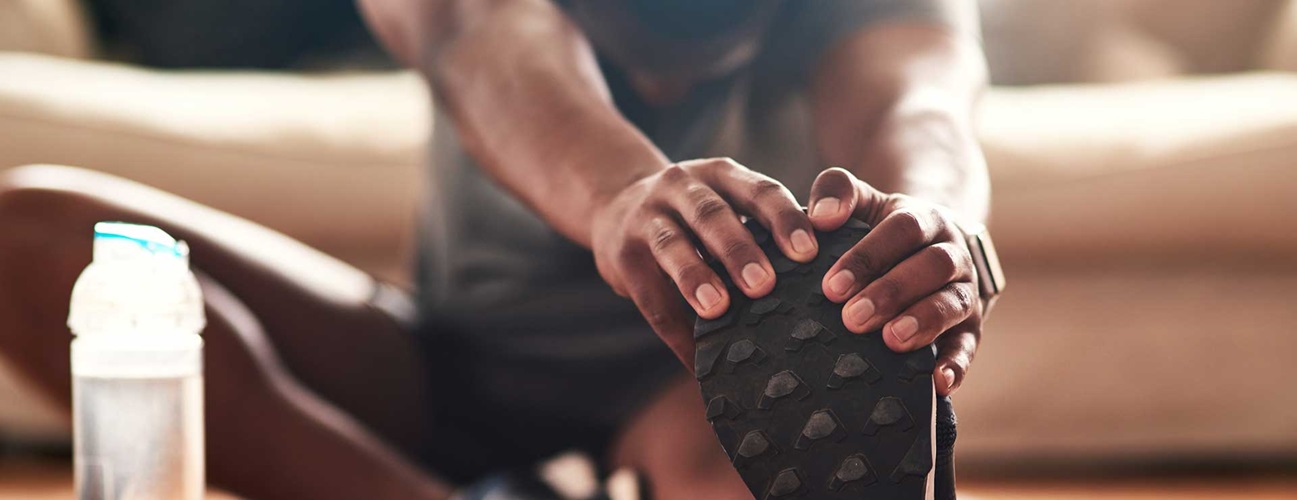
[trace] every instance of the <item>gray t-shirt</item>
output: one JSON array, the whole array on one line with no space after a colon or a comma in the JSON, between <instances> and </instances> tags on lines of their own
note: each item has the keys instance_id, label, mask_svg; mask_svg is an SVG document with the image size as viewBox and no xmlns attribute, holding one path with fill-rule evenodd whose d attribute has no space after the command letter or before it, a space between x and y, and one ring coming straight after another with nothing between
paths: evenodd
<instances>
[{"instance_id":1,"label":"gray t-shirt","mask_svg":"<svg viewBox=\"0 0 1297 500\"><path fill-rule=\"evenodd\" d=\"M491 180L461 148L450 119L443 114L437 116L428 205L423 215L420 271L421 303L431 336L450 336L458 347L455 364L480 404L532 418L577 419L595 425L619 422L669 377L681 372L678 362L639 315L631 301L616 296L598 275L590 252L565 239L506 191ZM758 53L751 62L726 75L694 87L684 99L670 106L651 107L636 97L621 69L606 60L602 65L617 105L672 161L727 155L788 185L800 197L805 197L814 175L824 168L813 149L805 79L818 59L833 42L877 22L905 17L951 23L951 14L940 9L936 0L779 0L760 33ZM577 25L590 34L597 54L618 51L617 44L637 45L638 40L618 40L574 0L561 3ZM656 12L656 23L671 29L671 12ZM624 0L630 5L648 0Z\"/></svg>"}]
</instances>

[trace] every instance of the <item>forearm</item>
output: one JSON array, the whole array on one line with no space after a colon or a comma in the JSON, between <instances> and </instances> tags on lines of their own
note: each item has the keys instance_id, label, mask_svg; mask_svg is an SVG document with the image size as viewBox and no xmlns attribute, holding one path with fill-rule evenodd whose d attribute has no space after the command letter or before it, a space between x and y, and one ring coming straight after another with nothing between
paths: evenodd
<instances>
[{"instance_id":1,"label":"forearm","mask_svg":"<svg viewBox=\"0 0 1297 500\"><path fill-rule=\"evenodd\" d=\"M974 104L984 84L980 53L970 41L950 40L947 46L918 57L913 63L917 66L907 77L902 89L869 140L873 147L866 149L857 164L862 170L872 165L881 178L892 180L892 190L932 201L956 210L963 217L984 221L989 205L989 181L985 161L975 135L972 116Z\"/></svg>"},{"instance_id":2,"label":"forearm","mask_svg":"<svg viewBox=\"0 0 1297 500\"><path fill-rule=\"evenodd\" d=\"M976 350L985 310L980 297L978 269L972 248L964 239L962 221L984 221L988 212L989 186L985 164L972 127L973 106L985 86L985 66L975 36L972 11L958 26L905 22L869 29L842 43L823 59L817 71L813 92L820 151L825 159L850 169L854 175L834 169L825 172L811 198L812 216L826 199L846 199L854 190L853 213L873 225L873 230L826 272L825 297L843 303L844 326L854 333L881 330L884 343L899 353L936 345L939 351L933 381L937 395L949 395L959 387ZM837 203L830 203L816 226L847 218ZM971 8L972 1L949 0L946 9Z\"/></svg>"},{"instance_id":3,"label":"forearm","mask_svg":"<svg viewBox=\"0 0 1297 500\"><path fill-rule=\"evenodd\" d=\"M588 42L556 6L546 0L507 0L491 2L465 2L445 0L432 7L417 3L421 25L409 30L389 29L385 41L427 77L440 104L450 113L465 148L493 178L569 238L586 246L590 244L590 212L614 192L668 165L665 156L615 109ZM376 29L384 28L369 12ZM368 0L372 4L382 4L389 0Z\"/></svg>"},{"instance_id":4,"label":"forearm","mask_svg":"<svg viewBox=\"0 0 1297 500\"><path fill-rule=\"evenodd\" d=\"M816 82L817 117L822 155L833 164L842 165L883 191L909 194L953 208L964 218L985 220L989 201L989 184L985 163L972 126L973 106L985 86L985 70L981 51L973 37L930 26L898 25L874 29L846 42L827 57Z\"/></svg>"}]
</instances>

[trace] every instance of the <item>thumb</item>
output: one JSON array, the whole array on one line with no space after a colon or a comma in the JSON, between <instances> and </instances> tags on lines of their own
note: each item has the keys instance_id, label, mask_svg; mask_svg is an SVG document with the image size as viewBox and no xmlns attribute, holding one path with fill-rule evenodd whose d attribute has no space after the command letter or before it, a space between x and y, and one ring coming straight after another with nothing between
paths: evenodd
<instances>
[{"instance_id":1,"label":"thumb","mask_svg":"<svg viewBox=\"0 0 1297 500\"><path fill-rule=\"evenodd\" d=\"M841 227L851 215L868 221L869 215L878 212L878 207L887 201L885 195L857 178L846 170L839 167L834 167L821 172L812 185L809 203L809 216L814 227L820 231L830 231Z\"/></svg>"}]
</instances>

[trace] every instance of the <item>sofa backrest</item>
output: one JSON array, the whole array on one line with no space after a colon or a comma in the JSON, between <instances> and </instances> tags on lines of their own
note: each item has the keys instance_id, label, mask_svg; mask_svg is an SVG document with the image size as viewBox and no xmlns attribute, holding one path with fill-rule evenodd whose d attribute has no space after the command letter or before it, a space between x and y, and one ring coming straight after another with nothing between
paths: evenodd
<instances>
[{"instance_id":1,"label":"sofa backrest","mask_svg":"<svg viewBox=\"0 0 1297 500\"><path fill-rule=\"evenodd\" d=\"M1220 73L1264 69L1292 69L1297 66L1297 0L981 0L986 48L994 82L1005 84L1030 84L1039 83L1125 81L1200 73Z\"/></svg>"}]
</instances>

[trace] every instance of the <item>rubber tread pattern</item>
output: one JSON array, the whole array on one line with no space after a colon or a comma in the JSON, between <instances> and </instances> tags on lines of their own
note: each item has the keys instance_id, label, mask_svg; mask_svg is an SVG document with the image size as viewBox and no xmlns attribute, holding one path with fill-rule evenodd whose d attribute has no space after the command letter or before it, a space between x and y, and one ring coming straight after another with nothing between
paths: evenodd
<instances>
[{"instance_id":1,"label":"rubber tread pattern","mask_svg":"<svg viewBox=\"0 0 1297 500\"><path fill-rule=\"evenodd\" d=\"M933 463L933 391L931 374L935 364L935 348L902 354L887 349L878 331L858 336L846 330L841 320L841 307L822 296L821 281L831 264L869 231L869 225L854 219L835 232L816 234L822 250L816 260L803 265L783 257L766 230L752 222L747 222L778 273L774 292L753 302L723 277L730 289L731 310L718 320L699 320L694 333L698 341L695 365L709 421L727 454L756 499L923 498ZM726 273L715 264L720 277Z\"/></svg>"}]
</instances>

